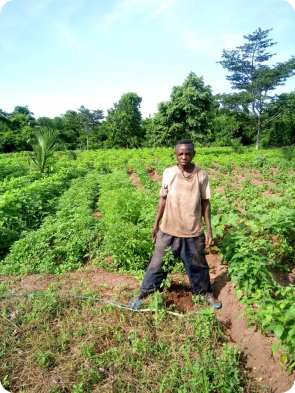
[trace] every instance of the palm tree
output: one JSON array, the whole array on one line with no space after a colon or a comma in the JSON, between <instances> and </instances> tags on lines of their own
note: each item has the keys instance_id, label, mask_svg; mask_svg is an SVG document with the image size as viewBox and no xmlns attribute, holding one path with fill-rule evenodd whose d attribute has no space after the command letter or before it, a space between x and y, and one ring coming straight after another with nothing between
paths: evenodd
<instances>
[{"instance_id":1,"label":"palm tree","mask_svg":"<svg viewBox=\"0 0 295 393\"><path fill-rule=\"evenodd\" d=\"M58 134L56 130L44 127L37 129L35 134L33 142L31 143L33 151L30 156L41 173L44 173L49 160L53 155L56 149L56 145Z\"/></svg>"}]
</instances>

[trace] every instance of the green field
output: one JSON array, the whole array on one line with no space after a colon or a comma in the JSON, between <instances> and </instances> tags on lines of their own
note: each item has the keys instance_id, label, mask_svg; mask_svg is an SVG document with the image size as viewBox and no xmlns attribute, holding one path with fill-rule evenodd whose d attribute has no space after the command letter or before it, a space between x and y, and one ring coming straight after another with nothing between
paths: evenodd
<instances>
[{"instance_id":1,"label":"green field","mask_svg":"<svg viewBox=\"0 0 295 393\"><path fill-rule=\"evenodd\" d=\"M64 153L57 153L50 174L39 174L29 165L26 153L0 154L0 294L27 292L20 284L22 277L56 276L58 283L43 288L46 298L0 298L0 380L6 389L16 392L45 392L55 393L68 392L245 392L272 391L247 372L247 363L243 355L243 348L236 348L229 343L217 314L203 305L201 299L195 299L195 310L182 316L170 315L167 311L175 311L174 306L166 307L165 293L152 296L145 305L153 312L139 314L110 305L58 297L60 293L81 294L94 297L106 296L106 287L94 289L81 281L75 286L68 286L69 271L81 272L97 267L142 279L152 247L151 231L155 218L161 183L160 177L165 168L176 163L172 149L167 148L83 151L72 157ZM279 353L278 361L288 374L295 368L295 294L292 271L294 267L295 243L295 161L286 159L283 149L257 151L246 147L241 154L234 153L232 148L198 148L195 162L208 172L213 193L211 202L213 232L215 244L208 252L221 254L244 314L264 335L274 337L273 353ZM129 292L123 285L120 292L108 295L124 303L136 290L135 284ZM182 266L178 263L174 271L183 272Z\"/></svg>"}]
</instances>

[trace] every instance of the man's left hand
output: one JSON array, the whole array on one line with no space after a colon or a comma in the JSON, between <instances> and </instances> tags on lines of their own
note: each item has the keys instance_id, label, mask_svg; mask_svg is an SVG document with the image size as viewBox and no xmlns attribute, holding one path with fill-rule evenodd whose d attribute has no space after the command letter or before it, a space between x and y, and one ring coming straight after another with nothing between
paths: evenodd
<instances>
[{"instance_id":1,"label":"man's left hand","mask_svg":"<svg viewBox=\"0 0 295 393\"><path fill-rule=\"evenodd\" d=\"M209 248L210 246L214 244L213 239L212 232L206 232L205 237L205 248Z\"/></svg>"}]
</instances>

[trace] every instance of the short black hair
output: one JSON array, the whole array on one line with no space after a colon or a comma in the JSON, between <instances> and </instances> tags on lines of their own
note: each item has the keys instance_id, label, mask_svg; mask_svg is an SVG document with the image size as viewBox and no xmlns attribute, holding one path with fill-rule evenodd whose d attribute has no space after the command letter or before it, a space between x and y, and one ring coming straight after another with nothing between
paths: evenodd
<instances>
[{"instance_id":1,"label":"short black hair","mask_svg":"<svg viewBox=\"0 0 295 393\"><path fill-rule=\"evenodd\" d=\"M179 140L176 144L176 145L185 144L191 144L193 147L194 149L194 144L191 140L187 139L181 139L183 140Z\"/></svg>"}]
</instances>

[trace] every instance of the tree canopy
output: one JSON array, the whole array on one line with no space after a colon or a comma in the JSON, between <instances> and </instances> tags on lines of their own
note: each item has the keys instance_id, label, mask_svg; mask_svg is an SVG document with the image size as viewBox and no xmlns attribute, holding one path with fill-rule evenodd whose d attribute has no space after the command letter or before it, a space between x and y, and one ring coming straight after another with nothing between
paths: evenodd
<instances>
[{"instance_id":1,"label":"tree canopy","mask_svg":"<svg viewBox=\"0 0 295 393\"><path fill-rule=\"evenodd\" d=\"M271 98L270 94L277 86L284 85L286 79L294 75L295 65L295 56L284 62L278 63L272 66L266 63L276 54L269 53L268 49L275 45L272 39L268 38L269 32L273 29L265 30L259 28L251 34L244 36L246 43L232 51L223 50L222 59L219 63L231 73L226 77L230 82L233 90L239 91L231 97L234 105L239 105L249 110L257 119L257 130L256 147L258 150L260 141L262 115L266 110L269 102ZM224 96L225 102L229 98Z\"/></svg>"},{"instance_id":2,"label":"tree canopy","mask_svg":"<svg viewBox=\"0 0 295 393\"><path fill-rule=\"evenodd\" d=\"M191 139L196 143L198 143L210 140L216 105L210 86L205 86L204 81L202 77L198 77L195 73L191 72L185 80L182 86L174 86L168 102L161 102L158 106L158 112L152 120L147 126L147 136L148 142L152 145L174 145L180 139L187 138Z\"/></svg>"},{"instance_id":3,"label":"tree canopy","mask_svg":"<svg viewBox=\"0 0 295 393\"><path fill-rule=\"evenodd\" d=\"M143 139L142 116L140 110L140 106L142 98L132 91L121 96L120 100L114 104L114 107L108 110L108 114L105 121L102 125L102 130L106 135L108 139L107 140L106 146L113 147L137 147L141 145Z\"/></svg>"}]
</instances>

